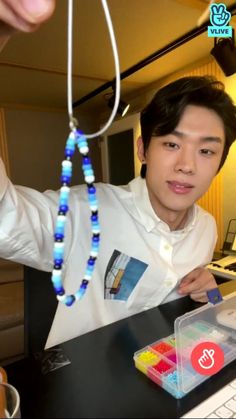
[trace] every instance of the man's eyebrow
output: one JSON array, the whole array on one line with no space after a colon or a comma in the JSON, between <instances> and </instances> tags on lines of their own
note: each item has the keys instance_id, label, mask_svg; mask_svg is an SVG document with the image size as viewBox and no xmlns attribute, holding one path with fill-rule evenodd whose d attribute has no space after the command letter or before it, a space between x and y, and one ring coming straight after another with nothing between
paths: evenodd
<instances>
[{"instance_id":1,"label":"man's eyebrow","mask_svg":"<svg viewBox=\"0 0 236 419\"><path fill-rule=\"evenodd\" d=\"M216 136L205 136L207 137L202 137L200 138L202 142L213 142L222 143L223 141L224 140L220 137ZM185 135L184 133L177 130L174 130L170 133L173 135L181 139L185 137Z\"/></svg>"}]
</instances>

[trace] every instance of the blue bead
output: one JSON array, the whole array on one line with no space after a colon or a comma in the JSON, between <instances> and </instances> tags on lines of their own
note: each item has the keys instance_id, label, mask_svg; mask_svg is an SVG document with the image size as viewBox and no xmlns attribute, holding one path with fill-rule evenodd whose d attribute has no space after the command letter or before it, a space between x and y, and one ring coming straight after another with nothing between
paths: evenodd
<instances>
[{"instance_id":1,"label":"blue bead","mask_svg":"<svg viewBox=\"0 0 236 419\"><path fill-rule=\"evenodd\" d=\"M75 300L75 296L73 295L69 295L67 296L66 297L65 303L67 306L71 306L74 302Z\"/></svg>"},{"instance_id":2,"label":"blue bead","mask_svg":"<svg viewBox=\"0 0 236 419\"><path fill-rule=\"evenodd\" d=\"M55 240L60 242L63 241L64 237L64 235L60 233L56 233L54 236Z\"/></svg>"},{"instance_id":3,"label":"blue bead","mask_svg":"<svg viewBox=\"0 0 236 419\"><path fill-rule=\"evenodd\" d=\"M96 192L96 188L93 186L88 186L88 193L91 194L95 194Z\"/></svg>"},{"instance_id":4,"label":"blue bead","mask_svg":"<svg viewBox=\"0 0 236 419\"><path fill-rule=\"evenodd\" d=\"M72 157L74 155L74 151L70 149L66 149L65 152L65 157Z\"/></svg>"},{"instance_id":5,"label":"blue bead","mask_svg":"<svg viewBox=\"0 0 236 419\"><path fill-rule=\"evenodd\" d=\"M100 241L100 237L98 236L93 236L92 241L95 243Z\"/></svg>"},{"instance_id":6,"label":"blue bead","mask_svg":"<svg viewBox=\"0 0 236 419\"><path fill-rule=\"evenodd\" d=\"M98 219L98 215L96 214L94 214L90 217L91 221L97 221Z\"/></svg>"},{"instance_id":7,"label":"blue bead","mask_svg":"<svg viewBox=\"0 0 236 419\"><path fill-rule=\"evenodd\" d=\"M60 179L62 183L63 183L67 184L64 186L68 186L67 185L70 181L71 180L71 176L63 175L61 175Z\"/></svg>"},{"instance_id":8,"label":"blue bead","mask_svg":"<svg viewBox=\"0 0 236 419\"><path fill-rule=\"evenodd\" d=\"M85 164L91 164L91 159L87 156L83 156L82 158L82 162Z\"/></svg>"},{"instance_id":9,"label":"blue bead","mask_svg":"<svg viewBox=\"0 0 236 419\"><path fill-rule=\"evenodd\" d=\"M55 259L54 262L56 264L62 264L63 262L63 258L57 258L59 259Z\"/></svg>"},{"instance_id":10,"label":"blue bead","mask_svg":"<svg viewBox=\"0 0 236 419\"><path fill-rule=\"evenodd\" d=\"M89 259L88 261L88 265L94 266L95 264L95 260Z\"/></svg>"}]
</instances>

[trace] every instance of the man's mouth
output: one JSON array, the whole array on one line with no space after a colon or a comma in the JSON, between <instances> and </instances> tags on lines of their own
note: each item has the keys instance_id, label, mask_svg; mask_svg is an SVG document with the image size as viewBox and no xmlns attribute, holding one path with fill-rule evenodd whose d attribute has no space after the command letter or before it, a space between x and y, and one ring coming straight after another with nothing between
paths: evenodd
<instances>
[{"instance_id":1,"label":"man's mouth","mask_svg":"<svg viewBox=\"0 0 236 419\"><path fill-rule=\"evenodd\" d=\"M193 185L185 182L171 181L167 181L168 186L171 191L177 194L186 194L191 192L191 191L194 187Z\"/></svg>"}]
</instances>

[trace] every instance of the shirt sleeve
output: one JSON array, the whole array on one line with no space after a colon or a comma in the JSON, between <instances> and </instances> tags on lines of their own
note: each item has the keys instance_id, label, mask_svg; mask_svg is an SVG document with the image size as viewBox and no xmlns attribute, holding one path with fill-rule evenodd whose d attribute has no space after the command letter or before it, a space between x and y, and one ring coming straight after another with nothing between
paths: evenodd
<instances>
[{"instance_id":1,"label":"shirt sleeve","mask_svg":"<svg viewBox=\"0 0 236 419\"><path fill-rule=\"evenodd\" d=\"M0 257L43 270L50 271L53 266L53 235L58 203L58 193L53 191L47 191L47 193L41 193L28 187L15 186L11 183L6 174L4 166L0 159Z\"/></svg>"}]
</instances>

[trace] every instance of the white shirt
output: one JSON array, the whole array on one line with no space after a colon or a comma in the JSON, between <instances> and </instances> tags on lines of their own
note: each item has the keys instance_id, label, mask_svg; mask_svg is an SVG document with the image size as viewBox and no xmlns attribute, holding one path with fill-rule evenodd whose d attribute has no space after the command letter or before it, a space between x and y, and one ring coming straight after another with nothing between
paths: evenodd
<instances>
[{"instance_id":1,"label":"white shirt","mask_svg":"<svg viewBox=\"0 0 236 419\"><path fill-rule=\"evenodd\" d=\"M118 186L103 184L96 184L99 206L99 217L101 228L101 238L100 249L93 276L83 299L68 308L63 303L59 303L45 347L50 347L107 324L179 297L176 289L182 278L196 267L205 266L211 261L217 238L215 218L195 204L184 229L177 231L170 231L168 225L159 219L151 206L145 180L138 177L125 186ZM53 267L53 236L58 204L58 192L48 191L41 193L26 187L13 186L6 176L3 165L0 161L0 257L16 261L42 270L51 271ZM67 294L72 294L78 289L83 278L90 249L91 239L90 212L87 200L87 186L83 185L71 188L65 242L66 252L64 274L64 286Z\"/></svg>"}]
</instances>

